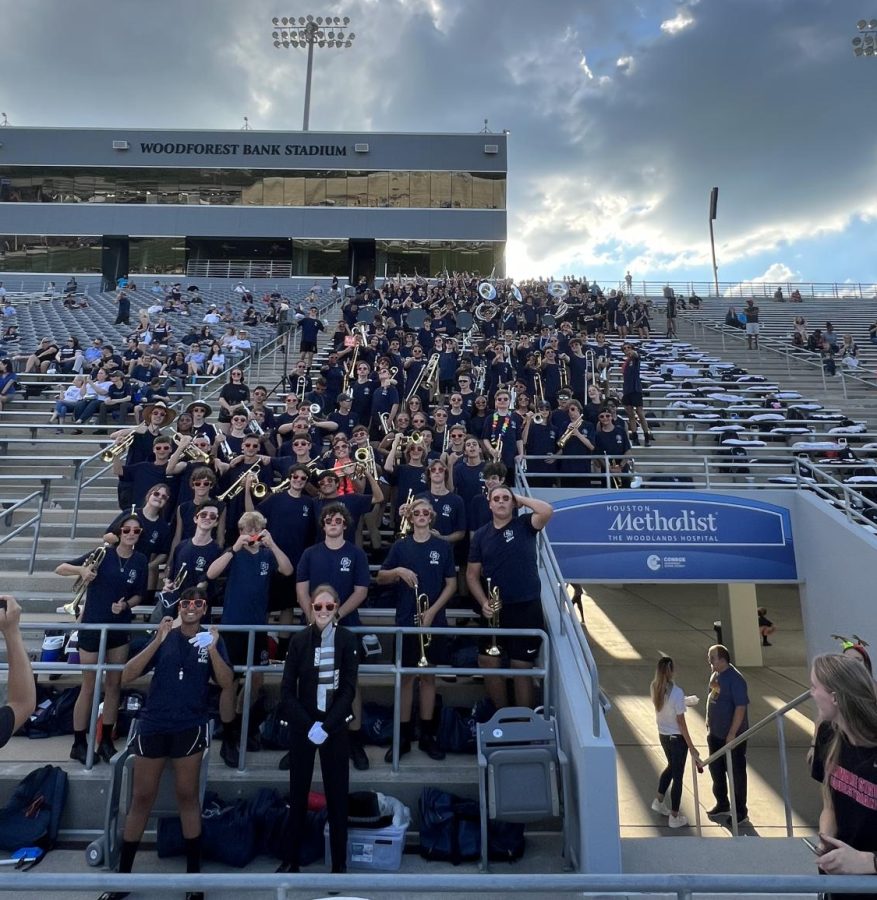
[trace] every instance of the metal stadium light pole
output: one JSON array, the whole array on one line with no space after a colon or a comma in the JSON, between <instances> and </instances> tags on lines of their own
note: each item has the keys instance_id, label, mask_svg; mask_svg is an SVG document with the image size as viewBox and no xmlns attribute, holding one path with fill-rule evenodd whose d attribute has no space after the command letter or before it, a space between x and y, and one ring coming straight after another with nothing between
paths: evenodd
<instances>
[{"instance_id":1,"label":"metal stadium light pole","mask_svg":"<svg viewBox=\"0 0 877 900\"><path fill-rule=\"evenodd\" d=\"M302 130L306 132L309 128L310 101L314 46L340 49L351 47L355 37L354 33L345 31L350 21L348 17L325 17L308 15L297 17L273 17L272 22L275 29L272 34L274 48L303 48L307 46L308 51L303 120Z\"/></svg>"},{"instance_id":2,"label":"metal stadium light pole","mask_svg":"<svg viewBox=\"0 0 877 900\"><path fill-rule=\"evenodd\" d=\"M856 57L867 56L869 57L877 55L877 19L866 20L862 19L857 22L857 29L859 34L852 39L852 45L853 51Z\"/></svg>"},{"instance_id":3,"label":"metal stadium light pole","mask_svg":"<svg viewBox=\"0 0 877 900\"><path fill-rule=\"evenodd\" d=\"M709 209L709 228L715 291L718 298L719 292L718 275L716 259L713 223L717 216L718 187L713 187L710 194Z\"/></svg>"}]
</instances>

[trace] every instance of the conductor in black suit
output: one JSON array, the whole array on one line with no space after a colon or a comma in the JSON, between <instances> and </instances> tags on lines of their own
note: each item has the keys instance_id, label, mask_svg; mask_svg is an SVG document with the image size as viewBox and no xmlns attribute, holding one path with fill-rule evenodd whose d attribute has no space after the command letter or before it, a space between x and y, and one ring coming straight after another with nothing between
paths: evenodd
<instances>
[{"instance_id":1,"label":"conductor in black suit","mask_svg":"<svg viewBox=\"0 0 877 900\"><path fill-rule=\"evenodd\" d=\"M332 873L346 872L349 774L349 748L347 723L352 717L352 704L357 685L358 661L357 637L345 628L336 625L336 614L341 602L337 593L330 585L321 584L311 594L310 625L292 636L285 664L281 688L282 706L290 726L290 818L284 858L278 872L295 872L299 870L299 854L307 817L307 800L313 774L315 755L319 748L323 784L326 795L330 836Z\"/></svg>"}]
</instances>

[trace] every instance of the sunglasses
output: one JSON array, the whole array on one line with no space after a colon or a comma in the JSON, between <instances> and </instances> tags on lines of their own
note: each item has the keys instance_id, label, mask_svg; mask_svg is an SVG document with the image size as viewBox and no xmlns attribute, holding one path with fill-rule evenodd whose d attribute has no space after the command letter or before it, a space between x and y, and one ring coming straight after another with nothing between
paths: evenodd
<instances>
[{"instance_id":1,"label":"sunglasses","mask_svg":"<svg viewBox=\"0 0 877 900\"><path fill-rule=\"evenodd\" d=\"M291 481L307 481L309 476L306 474L298 473L291 476Z\"/></svg>"},{"instance_id":2,"label":"sunglasses","mask_svg":"<svg viewBox=\"0 0 877 900\"><path fill-rule=\"evenodd\" d=\"M144 530L140 527L132 526L125 526L120 529L122 534L140 534Z\"/></svg>"},{"instance_id":3,"label":"sunglasses","mask_svg":"<svg viewBox=\"0 0 877 900\"><path fill-rule=\"evenodd\" d=\"M218 514L214 512L209 512L205 511L203 512L199 512L196 517L199 518L213 519L214 520L219 518Z\"/></svg>"},{"instance_id":4,"label":"sunglasses","mask_svg":"<svg viewBox=\"0 0 877 900\"><path fill-rule=\"evenodd\" d=\"M611 414L606 413L608 414L600 414L598 415L598 419L611 419Z\"/></svg>"},{"instance_id":5,"label":"sunglasses","mask_svg":"<svg viewBox=\"0 0 877 900\"><path fill-rule=\"evenodd\" d=\"M323 612L321 611L333 612L336 608L336 604L333 602L328 602L326 603L316 603L312 604L312 609L316 612Z\"/></svg>"},{"instance_id":6,"label":"sunglasses","mask_svg":"<svg viewBox=\"0 0 877 900\"><path fill-rule=\"evenodd\" d=\"M200 480L195 480L191 482L192 486L197 487L211 486L214 482L208 479L204 479Z\"/></svg>"},{"instance_id":7,"label":"sunglasses","mask_svg":"<svg viewBox=\"0 0 877 900\"><path fill-rule=\"evenodd\" d=\"M250 443L251 444L243 444L242 446L244 450L257 450L259 449L259 445Z\"/></svg>"},{"instance_id":8,"label":"sunglasses","mask_svg":"<svg viewBox=\"0 0 877 900\"><path fill-rule=\"evenodd\" d=\"M323 525L331 524L335 525L340 524L346 524L343 516L337 515L335 516L329 517L323 520Z\"/></svg>"},{"instance_id":9,"label":"sunglasses","mask_svg":"<svg viewBox=\"0 0 877 900\"><path fill-rule=\"evenodd\" d=\"M178 601L181 609L198 609L206 607L206 600L199 598L189 598Z\"/></svg>"},{"instance_id":10,"label":"sunglasses","mask_svg":"<svg viewBox=\"0 0 877 900\"><path fill-rule=\"evenodd\" d=\"M411 515L414 517L424 516L425 517L429 517L431 513L430 514L430 510L422 509L419 509L412 511Z\"/></svg>"}]
</instances>

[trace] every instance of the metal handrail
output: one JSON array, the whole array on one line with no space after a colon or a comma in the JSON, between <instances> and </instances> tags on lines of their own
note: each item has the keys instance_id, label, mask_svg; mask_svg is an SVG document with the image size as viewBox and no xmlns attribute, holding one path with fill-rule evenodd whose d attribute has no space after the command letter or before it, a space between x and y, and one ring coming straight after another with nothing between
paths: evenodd
<instances>
[{"instance_id":1,"label":"metal handrail","mask_svg":"<svg viewBox=\"0 0 877 900\"><path fill-rule=\"evenodd\" d=\"M778 741L778 749L780 756L780 776L785 815L787 836L792 837L793 832L785 736L783 721L784 716L810 698L811 694L808 690L792 700L779 709L773 711L717 751L701 761L701 770L725 755L730 805L731 830L734 836L738 836L737 810L734 789L734 778L730 755L733 750L767 725L771 721L777 721ZM693 786L696 816L696 826L698 837L702 836L702 819L699 799L698 776L699 772L697 761L692 757Z\"/></svg>"},{"instance_id":2,"label":"metal handrail","mask_svg":"<svg viewBox=\"0 0 877 900\"><path fill-rule=\"evenodd\" d=\"M546 697L551 692L550 659L550 643L547 633L540 629L504 629L503 635L541 638L544 665L531 668L501 668L489 669L458 667L406 667L401 665L402 636L423 634L460 635L479 637L495 635L495 630L488 628L458 627L423 628L400 626L359 626L348 627L354 634L386 634L394 636L395 657L393 663L360 663L360 671L369 676L394 674L394 695L393 725L395 737L393 771L398 772L401 702L401 676L406 675L427 675L494 676L506 678L536 677L542 679ZM116 624L65 622L25 622L20 623L21 631L43 631L47 628L68 633L83 628L100 632L97 661L93 664L58 662L33 662L32 667L35 674L66 674L94 671L98 682L103 671L123 671L124 664L106 663L107 637L110 632L154 632L158 626L152 623L124 623ZM251 665L233 666L234 671L244 676L241 733L246 735L249 724L253 674L282 674L282 665ZM228 625L218 624L219 633L244 633L248 635L248 658L254 658L255 634L277 631L277 625ZM101 691L96 689L93 698L88 732L89 740L85 768L90 771L94 763L95 739ZM246 771L246 744L242 741L239 759L239 772ZM283 631L292 632L302 630L303 625L281 626ZM8 663L1 663L0 673L8 671Z\"/></svg>"},{"instance_id":3,"label":"metal handrail","mask_svg":"<svg viewBox=\"0 0 877 900\"><path fill-rule=\"evenodd\" d=\"M643 296L661 298L665 287L671 287L677 295L687 297L693 293L703 298L735 299L748 298L772 299L777 288L784 290L784 300L788 301L793 291L797 289L803 297L833 299L853 298L862 299L877 299L877 283L817 282L718 282L718 295L713 281L693 281L665 282L637 281L632 284L631 293ZM614 285L627 293L627 288L624 281L619 281Z\"/></svg>"},{"instance_id":4,"label":"metal handrail","mask_svg":"<svg viewBox=\"0 0 877 900\"><path fill-rule=\"evenodd\" d=\"M561 634L567 634L566 617L571 617L575 622L575 609L566 591L566 583L549 541L542 531L537 545L541 567L545 569L554 590L554 595L560 617ZM591 727L593 737L601 737L601 717L603 694L600 687L598 668L582 628L577 626L571 630L576 645L581 652L581 660L584 664L590 680L589 691L591 703ZM516 469L516 484L526 496L533 496L525 473L518 462ZM578 668L580 661L574 652L573 656Z\"/></svg>"},{"instance_id":5,"label":"metal handrail","mask_svg":"<svg viewBox=\"0 0 877 900\"><path fill-rule=\"evenodd\" d=\"M34 491L3 509L4 521L11 524L11 515L17 510L22 508L31 501L36 500L36 511L34 515L5 535L0 540L0 546L2 546L28 528L33 528L33 540L28 564L27 575L34 574L35 562L41 530L43 509L46 502L49 498L51 482L60 480L63 476L30 476L27 480L38 479L42 486L39 491ZM18 484L19 479L15 478Z\"/></svg>"},{"instance_id":6,"label":"metal handrail","mask_svg":"<svg viewBox=\"0 0 877 900\"><path fill-rule=\"evenodd\" d=\"M519 895L536 897L618 895L670 895L682 900L689 900L696 895L815 895L827 890L833 894L877 892L877 876L763 875L759 874L709 875L539 873L523 874L497 874L492 872L448 874L353 872L345 874L315 873L278 874L270 873L185 874L179 873L132 874L100 871L79 873L63 872L36 872L0 874L0 890L12 892L101 891L176 893L225 891L236 894L257 892L270 893L279 900L286 900L290 892L359 894L396 893L416 897L425 893L494 894L498 896Z\"/></svg>"}]
</instances>

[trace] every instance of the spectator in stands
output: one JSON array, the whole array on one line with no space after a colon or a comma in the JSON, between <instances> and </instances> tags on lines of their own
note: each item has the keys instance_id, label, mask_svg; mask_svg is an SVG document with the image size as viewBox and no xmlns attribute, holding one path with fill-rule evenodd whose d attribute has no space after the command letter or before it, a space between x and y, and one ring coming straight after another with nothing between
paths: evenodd
<instances>
[{"instance_id":1,"label":"spectator in stands","mask_svg":"<svg viewBox=\"0 0 877 900\"><path fill-rule=\"evenodd\" d=\"M75 276L71 276L68 280L65 286L64 291L65 295L75 294L78 290L78 284L76 280Z\"/></svg>"},{"instance_id":2,"label":"spectator in stands","mask_svg":"<svg viewBox=\"0 0 877 900\"><path fill-rule=\"evenodd\" d=\"M95 365L102 357L103 339L98 337L92 340L92 345L84 350L83 354L86 364L90 367Z\"/></svg>"},{"instance_id":3,"label":"spectator in stands","mask_svg":"<svg viewBox=\"0 0 877 900\"><path fill-rule=\"evenodd\" d=\"M53 363L60 348L58 343L53 338L43 338L32 354L16 356L15 359L26 359L24 373L29 373L37 369L42 373L45 373Z\"/></svg>"},{"instance_id":4,"label":"spectator in stands","mask_svg":"<svg viewBox=\"0 0 877 900\"><path fill-rule=\"evenodd\" d=\"M821 329L817 328L810 335L807 340L807 349L812 352L821 352L823 342L823 338Z\"/></svg>"},{"instance_id":5,"label":"spectator in stands","mask_svg":"<svg viewBox=\"0 0 877 900\"><path fill-rule=\"evenodd\" d=\"M819 823L820 853L818 863L820 870L828 874L877 875L877 809L873 800L877 794L877 772L873 763L877 756L877 691L874 680L862 665L841 655L825 654L814 658L811 674L811 692L821 720L831 723L834 733L825 762L825 781L823 787L823 807ZM863 894L827 895L834 898L872 896Z\"/></svg>"},{"instance_id":6,"label":"spectator in stands","mask_svg":"<svg viewBox=\"0 0 877 900\"><path fill-rule=\"evenodd\" d=\"M187 373L190 377L190 381L194 384L197 376L203 373L205 366L206 355L201 349L200 343L194 343L186 357L187 369Z\"/></svg>"},{"instance_id":7,"label":"spectator in stands","mask_svg":"<svg viewBox=\"0 0 877 900\"><path fill-rule=\"evenodd\" d=\"M833 376L837 374L835 358L836 350L836 344L832 344L827 337L823 337L822 345L820 353L822 362L823 369L827 375Z\"/></svg>"},{"instance_id":8,"label":"spectator in stands","mask_svg":"<svg viewBox=\"0 0 877 900\"><path fill-rule=\"evenodd\" d=\"M725 317L724 324L729 327L738 328L744 328L744 324L740 321L735 306L730 306Z\"/></svg>"},{"instance_id":9,"label":"spectator in stands","mask_svg":"<svg viewBox=\"0 0 877 900\"><path fill-rule=\"evenodd\" d=\"M869 334L869 341L873 344L877 344L877 320L868 328Z\"/></svg>"},{"instance_id":10,"label":"spectator in stands","mask_svg":"<svg viewBox=\"0 0 877 900\"><path fill-rule=\"evenodd\" d=\"M130 325L130 314L131 310L130 297L124 290L120 290L116 298L117 306L117 315L114 324L118 325L122 324L126 325Z\"/></svg>"},{"instance_id":11,"label":"spectator in stands","mask_svg":"<svg viewBox=\"0 0 877 900\"><path fill-rule=\"evenodd\" d=\"M683 691L674 681L675 670L672 658L663 655L658 661L654 677L650 686L651 699L655 708L660 742L667 760L667 765L660 775L656 796L651 805L652 810L667 816L669 828L680 828L688 824L688 820L680 811L685 764L689 751L700 766L699 755L689 733L685 719L686 699ZM668 789L670 791L668 804L667 799Z\"/></svg>"},{"instance_id":12,"label":"spectator in stands","mask_svg":"<svg viewBox=\"0 0 877 900\"><path fill-rule=\"evenodd\" d=\"M785 298L781 287L778 286L773 295L773 300L780 302L785 302Z\"/></svg>"},{"instance_id":13,"label":"spectator in stands","mask_svg":"<svg viewBox=\"0 0 877 900\"><path fill-rule=\"evenodd\" d=\"M63 425L67 413L73 413L77 404L83 399L86 380L84 375L77 375L69 386L61 389L52 415L48 423ZM61 433L62 429L58 428L55 433Z\"/></svg>"},{"instance_id":14,"label":"spectator in stands","mask_svg":"<svg viewBox=\"0 0 877 900\"><path fill-rule=\"evenodd\" d=\"M101 405L108 394L111 383L109 376L104 368L99 368L94 378L86 377L85 388L83 398L77 405L74 411L74 424L82 425L88 422L100 409ZM77 428L72 433L77 434L82 433L82 428Z\"/></svg>"},{"instance_id":15,"label":"spectator in stands","mask_svg":"<svg viewBox=\"0 0 877 900\"><path fill-rule=\"evenodd\" d=\"M7 675L7 703L0 707L0 747L4 746L10 738L28 719L35 709L36 699L35 682L26 648L19 629L21 609L13 595L0 595L0 631L4 638L6 647Z\"/></svg>"},{"instance_id":16,"label":"spectator in stands","mask_svg":"<svg viewBox=\"0 0 877 900\"><path fill-rule=\"evenodd\" d=\"M60 348L56 357L56 369L64 374L77 373L81 373L85 366L84 354L76 337L70 337L65 340L64 346Z\"/></svg>"},{"instance_id":17,"label":"spectator in stands","mask_svg":"<svg viewBox=\"0 0 877 900\"><path fill-rule=\"evenodd\" d=\"M219 341L214 341L211 345L208 356L206 375L211 376L220 374L225 369L225 356Z\"/></svg>"},{"instance_id":18,"label":"spectator in stands","mask_svg":"<svg viewBox=\"0 0 877 900\"><path fill-rule=\"evenodd\" d=\"M248 336L248 332L241 328L237 333L236 337L231 343L231 352L242 355L246 355L250 353L252 346L251 342Z\"/></svg>"},{"instance_id":19,"label":"spectator in stands","mask_svg":"<svg viewBox=\"0 0 877 900\"><path fill-rule=\"evenodd\" d=\"M839 354L842 364L850 368L857 368L859 364L858 354L859 348L851 335L844 335L839 351Z\"/></svg>"},{"instance_id":20,"label":"spectator in stands","mask_svg":"<svg viewBox=\"0 0 877 900\"><path fill-rule=\"evenodd\" d=\"M748 349L758 349L758 338L760 329L759 318L759 308L756 306L753 298L749 298L746 302L743 312L745 320L745 326L747 338L747 345Z\"/></svg>"},{"instance_id":21,"label":"spectator in stands","mask_svg":"<svg viewBox=\"0 0 877 900\"><path fill-rule=\"evenodd\" d=\"M203 324L216 325L221 322L221 318L218 312L216 305L210 305L202 320Z\"/></svg>"},{"instance_id":22,"label":"spectator in stands","mask_svg":"<svg viewBox=\"0 0 877 900\"><path fill-rule=\"evenodd\" d=\"M806 345L808 337L806 322L804 316L797 316L794 320L792 339L793 346L803 349Z\"/></svg>"},{"instance_id":23,"label":"spectator in stands","mask_svg":"<svg viewBox=\"0 0 877 900\"><path fill-rule=\"evenodd\" d=\"M797 288L792 291L790 298L790 302L803 302L800 292Z\"/></svg>"},{"instance_id":24,"label":"spectator in stands","mask_svg":"<svg viewBox=\"0 0 877 900\"><path fill-rule=\"evenodd\" d=\"M724 645L719 644L709 647L708 659L711 670L706 720L708 749L711 756L748 729L747 713L749 701L746 681L742 675L731 663L729 650ZM746 748L748 742L744 741L730 751L733 776L737 821L738 825L748 822ZM727 777L727 758L725 753L709 765L716 805L707 812L710 817L728 816L730 812Z\"/></svg>"},{"instance_id":25,"label":"spectator in stands","mask_svg":"<svg viewBox=\"0 0 877 900\"><path fill-rule=\"evenodd\" d=\"M102 426L107 424L109 416L113 416L120 425L124 425L133 404L133 395L131 386L126 382L123 373L117 370L110 375L111 384L101 405L99 413L99 422Z\"/></svg>"},{"instance_id":26,"label":"spectator in stands","mask_svg":"<svg viewBox=\"0 0 877 900\"><path fill-rule=\"evenodd\" d=\"M18 385L12 361L7 358L0 360L0 411L15 397L15 393L18 389Z\"/></svg>"},{"instance_id":27,"label":"spectator in stands","mask_svg":"<svg viewBox=\"0 0 877 900\"><path fill-rule=\"evenodd\" d=\"M832 346L834 350L837 350L839 339L837 334L834 330L831 322L827 321L825 324L825 328L823 332L823 339L828 341Z\"/></svg>"}]
</instances>

